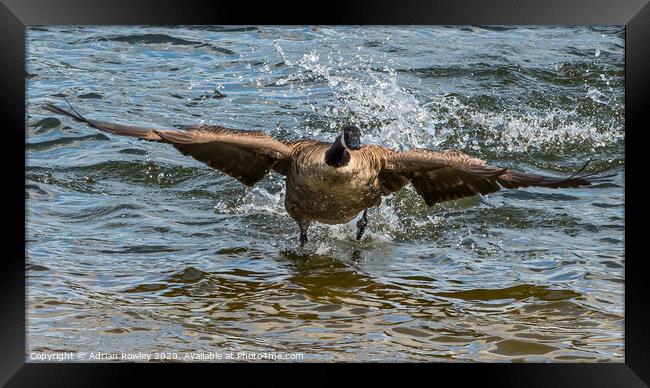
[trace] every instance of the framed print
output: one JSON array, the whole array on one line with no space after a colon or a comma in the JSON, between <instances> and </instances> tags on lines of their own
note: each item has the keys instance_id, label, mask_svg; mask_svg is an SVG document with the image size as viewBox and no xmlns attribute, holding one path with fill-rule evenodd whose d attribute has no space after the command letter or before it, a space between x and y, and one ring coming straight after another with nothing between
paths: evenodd
<instances>
[{"instance_id":1,"label":"framed print","mask_svg":"<svg viewBox=\"0 0 650 388\"><path fill-rule=\"evenodd\" d=\"M4 275L1 382L16 386L46 384L56 377L73 386L95 381L118 383L112 371L169 363L237 371L262 382L275 370L305 371L313 376L358 368L377 377L396 367L403 373L446 374L468 384L476 376L500 386L644 386L648 381L647 294L641 262L640 186L627 177L630 167L643 166L640 135L647 115L650 6L642 2L499 2L479 5L467 2L325 5L319 15L286 13L280 4L251 5L174 2L7 2L0 8L3 21L3 117L7 118L5 176L10 214ZM160 377L179 372L160 366Z\"/></svg>"}]
</instances>

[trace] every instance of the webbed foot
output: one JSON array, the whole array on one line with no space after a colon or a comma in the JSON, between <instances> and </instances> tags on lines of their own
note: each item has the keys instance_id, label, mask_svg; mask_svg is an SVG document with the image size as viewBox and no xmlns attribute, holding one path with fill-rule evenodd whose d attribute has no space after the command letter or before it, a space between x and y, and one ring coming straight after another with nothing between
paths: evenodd
<instances>
[{"instance_id":1,"label":"webbed foot","mask_svg":"<svg viewBox=\"0 0 650 388\"><path fill-rule=\"evenodd\" d=\"M360 219L356 224L357 228L356 240L360 240L364 233L367 226L368 221L367 216L367 208L363 213L362 217Z\"/></svg>"},{"instance_id":2,"label":"webbed foot","mask_svg":"<svg viewBox=\"0 0 650 388\"><path fill-rule=\"evenodd\" d=\"M300 230L300 240L299 238L300 243L300 247L303 248L305 244L306 244L308 240L308 236L307 236L310 223L309 221L298 221L298 225Z\"/></svg>"}]
</instances>

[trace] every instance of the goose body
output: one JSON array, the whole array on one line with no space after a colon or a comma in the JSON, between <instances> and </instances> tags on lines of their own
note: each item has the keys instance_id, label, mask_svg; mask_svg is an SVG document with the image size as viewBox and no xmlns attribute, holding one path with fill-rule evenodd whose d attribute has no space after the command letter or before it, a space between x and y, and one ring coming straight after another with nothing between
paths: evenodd
<instances>
[{"instance_id":1,"label":"goose body","mask_svg":"<svg viewBox=\"0 0 650 388\"><path fill-rule=\"evenodd\" d=\"M367 224L367 209L380 205L383 196L400 190L410 183L428 206L453 199L494 192L501 189L533 186L559 188L586 186L610 176L593 177L595 173L561 178L523 172L506 168L491 166L484 161L455 150L436 151L418 148L400 152L376 145L361 146L361 133L357 127L347 125L332 143L323 142L307 139L283 142L275 139L259 131L245 131L216 126L198 125L182 130L157 129L117 124L87 119L74 110L70 111L48 103L43 109L71 117L90 126L110 133L170 144L182 153L233 177L247 186L252 186L272 170L286 177L285 209L299 226L301 247L307 242L307 233L311 222L337 224L349 222L362 212L362 216L357 224L357 239L361 239Z\"/></svg>"},{"instance_id":2,"label":"goose body","mask_svg":"<svg viewBox=\"0 0 650 388\"><path fill-rule=\"evenodd\" d=\"M383 162L366 147L350 152L350 159L345 165L338 167L331 166L325 163L325 154L330 147L328 143L315 143L297 149L286 180L285 208L292 218L331 224L347 223L354 218L362 211L370 207L378 205L381 200L380 183L378 177Z\"/></svg>"}]
</instances>

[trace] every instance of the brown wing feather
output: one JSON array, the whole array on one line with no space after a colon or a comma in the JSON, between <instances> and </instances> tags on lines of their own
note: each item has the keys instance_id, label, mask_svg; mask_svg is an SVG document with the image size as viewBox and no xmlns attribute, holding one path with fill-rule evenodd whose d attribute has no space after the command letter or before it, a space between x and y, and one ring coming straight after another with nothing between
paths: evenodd
<instances>
[{"instance_id":1,"label":"brown wing feather","mask_svg":"<svg viewBox=\"0 0 650 388\"><path fill-rule=\"evenodd\" d=\"M287 141L283 142L291 151L293 153L299 152L307 147L310 147L315 145L330 144L324 142L311 139L301 139L297 140Z\"/></svg>"},{"instance_id":2,"label":"brown wing feather","mask_svg":"<svg viewBox=\"0 0 650 388\"><path fill-rule=\"evenodd\" d=\"M457 150L434 151L426 149L413 149L406 152L397 152L387 155L386 165L381 174L401 175L408 179L429 206L446 201L481 194L486 194L498 191L501 187L512 188L534 186L556 188L576 187L590 185L590 181L580 177L561 178L529 173L487 165L485 161L471 157Z\"/></svg>"},{"instance_id":3,"label":"brown wing feather","mask_svg":"<svg viewBox=\"0 0 650 388\"><path fill-rule=\"evenodd\" d=\"M380 185L380 189L383 195L389 195L390 193L397 192L410 183L409 179L405 176L397 171L385 168L387 159L388 159L397 152L381 146L370 144L362 147L360 151L364 153L365 158L374 162L374 169L379 171L377 179L378 178Z\"/></svg>"},{"instance_id":4,"label":"brown wing feather","mask_svg":"<svg viewBox=\"0 0 650 388\"><path fill-rule=\"evenodd\" d=\"M252 186L261 179L272 169L282 173L282 171L274 168L275 164L291 157L291 149L283 143L259 131L248 131L236 130L218 126L201 125L189 127L186 131L158 129L123 125L87 119L75 112L74 113L48 103L44 108L52 112L66 115L95 128L115 134L135 137L146 140L170 143L183 154L189 156L231 176L248 186Z\"/></svg>"}]
</instances>

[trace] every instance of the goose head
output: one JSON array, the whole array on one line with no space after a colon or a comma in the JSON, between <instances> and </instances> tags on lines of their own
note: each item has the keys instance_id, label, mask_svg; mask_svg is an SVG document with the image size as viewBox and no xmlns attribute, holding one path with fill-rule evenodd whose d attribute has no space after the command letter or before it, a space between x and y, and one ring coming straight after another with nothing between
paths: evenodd
<instances>
[{"instance_id":1,"label":"goose head","mask_svg":"<svg viewBox=\"0 0 650 388\"><path fill-rule=\"evenodd\" d=\"M342 133L340 137L341 143L345 149L350 150L359 150L361 147L361 132L359 128L353 125L347 125L342 128Z\"/></svg>"},{"instance_id":2,"label":"goose head","mask_svg":"<svg viewBox=\"0 0 650 388\"><path fill-rule=\"evenodd\" d=\"M327 151L325 155L325 162L329 165L336 168L344 166L349 162L351 157L349 151L359 150L361 147L360 137L361 139L361 133L358 127L351 125L347 125L342 128L341 133L334 141L331 146Z\"/></svg>"}]
</instances>

